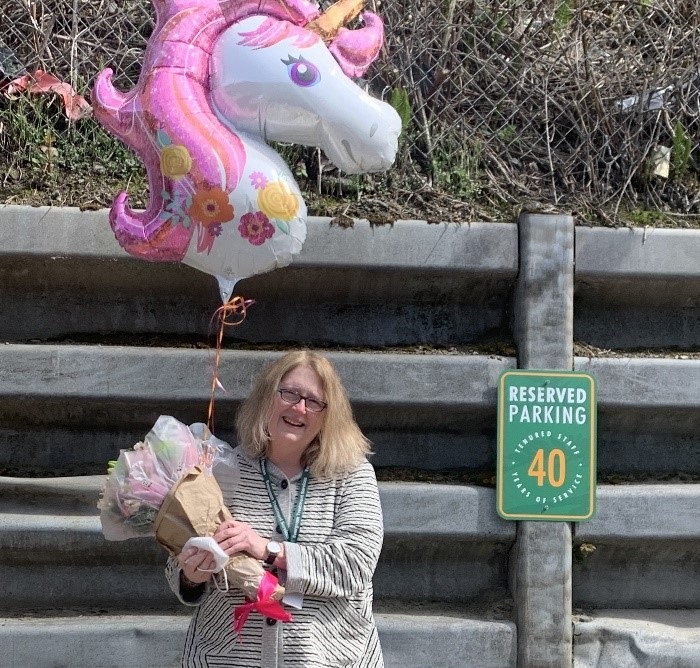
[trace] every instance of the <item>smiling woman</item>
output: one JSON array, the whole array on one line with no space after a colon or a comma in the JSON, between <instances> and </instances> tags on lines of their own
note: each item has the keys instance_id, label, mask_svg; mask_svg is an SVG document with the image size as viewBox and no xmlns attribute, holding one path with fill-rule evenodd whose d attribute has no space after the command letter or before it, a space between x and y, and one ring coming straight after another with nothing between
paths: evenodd
<instances>
[{"instance_id":1,"label":"smiling woman","mask_svg":"<svg viewBox=\"0 0 700 668\"><path fill-rule=\"evenodd\" d=\"M228 555L245 552L268 565L286 587L284 602L292 612L293 620L287 623L252 615L238 634L232 632L231 617L233 610L246 602L239 591L220 591L211 580L212 555L202 549L184 552L168 561L166 572L171 588L183 603L197 607L188 631L182 665L187 667L222 665L266 668L283 664L287 667L344 666L351 668L382 668L383 661L372 610L372 579L383 541L382 515L374 470L367 460L369 443L355 422L347 395L337 372L326 358L311 351L295 351L282 356L265 369L237 415L238 444L233 458L213 469L233 518L220 524L213 538Z\"/></svg>"},{"instance_id":2,"label":"smiling woman","mask_svg":"<svg viewBox=\"0 0 700 668\"><path fill-rule=\"evenodd\" d=\"M309 402L325 407L323 383L317 373L310 366L299 366L286 373L281 380L282 387L276 393L272 412L268 423L269 443L267 459L289 476L294 476L303 468L302 459L307 448L318 436L322 428L324 416L322 412L309 410Z\"/></svg>"}]
</instances>

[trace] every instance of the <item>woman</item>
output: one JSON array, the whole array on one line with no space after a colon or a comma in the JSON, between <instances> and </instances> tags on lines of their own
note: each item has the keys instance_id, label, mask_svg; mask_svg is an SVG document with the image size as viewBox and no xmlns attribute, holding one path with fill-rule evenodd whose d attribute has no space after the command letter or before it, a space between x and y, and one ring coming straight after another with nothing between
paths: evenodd
<instances>
[{"instance_id":1,"label":"woman","mask_svg":"<svg viewBox=\"0 0 700 668\"><path fill-rule=\"evenodd\" d=\"M210 578L214 563L209 552L191 549L169 559L166 571L171 588L183 603L197 607L188 630L182 665L187 667L324 668L382 668L383 661L372 610L372 579L383 541L382 516L374 470L367 460L369 444L356 423L342 383L328 359L308 350L288 353L267 367L237 415L238 447L233 451L235 464L220 465L213 470L234 518L221 524L213 537L227 554L244 551L272 567L287 590L284 601L294 617L291 622L283 623L251 613L239 637L232 630L233 609L245 601L239 591L219 592Z\"/></svg>"}]
</instances>

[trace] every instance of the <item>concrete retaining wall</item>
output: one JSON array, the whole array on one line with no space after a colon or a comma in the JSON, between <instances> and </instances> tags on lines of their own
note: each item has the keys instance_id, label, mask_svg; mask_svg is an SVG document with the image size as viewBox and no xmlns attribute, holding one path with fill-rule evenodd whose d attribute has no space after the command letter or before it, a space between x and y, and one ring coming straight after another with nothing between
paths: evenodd
<instances>
[{"instance_id":1,"label":"concrete retaining wall","mask_svg":"<svg viewBox=\"0 0 700 668\"><path fill-rule=\"evenodd\" d=\"M325 345L346 384L360 424L375 444L374 464L388 479L395 468L430 471L432 482L406 482L406 474L380 485L388 535L376 576L378 620L388 666L510 668L690 667L700 663L700 640L690 628L700 609L700 485L671 485L700 471L700 358L667 350L668 345L700 350L700 235L698 230L614 230L577 227L568 216L524 215L517 224L429 225L420 221L398 221L392 226L339 228L325 219L311 219L305 249L291 267L242 281L238 291L257 300L244 324L228 331L221 376L227 391L217 399L216 433L233 442L232 419L257 370L287 345ZM95 504L103 463L140 438L162 412L190 422L203 420L209 395L211 352L201 348L219 298L213 278L184 266L151 264L127 257L113 239L104 212L0 207L0 303L6 316L0 323L0 460L0 508L6 521L0 531L0 593L10 603L0 624L0 654L11 657L10 668L141 666L146 653L174 666L187 620L163 587L161 551L146 540L111 545L101 538ZM599 470L606 480L656 479L658 484L600 485L597 516L589 523L512 523L496 517L492 487L440 483L443 469L487 483L495 465L496 382L502 370L516 368L571 368L594 374L599 388ZM574 356L574 343L616 350L615 356ZM657 359L624 354L625 349L656 348ZM126 648L115 653L114 638Z\"/></svg>"}]
</instances>

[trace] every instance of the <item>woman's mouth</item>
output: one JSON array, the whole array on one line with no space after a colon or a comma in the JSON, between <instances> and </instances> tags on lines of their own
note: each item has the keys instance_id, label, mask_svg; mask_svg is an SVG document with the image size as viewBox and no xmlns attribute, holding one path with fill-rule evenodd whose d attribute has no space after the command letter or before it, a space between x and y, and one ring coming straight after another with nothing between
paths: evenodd
<instances>
[{"instance_id":1,"label":"woman's mouth","mask_svg":"<svg viewBox=\"0 0 700 668\"><path fill-rule=\"evenodd\" d=\"M290 426L298 428L304 427L304 423L293 420L289 418L283 416L282 418L284 422Z\"/></svg>"}]
</instances>

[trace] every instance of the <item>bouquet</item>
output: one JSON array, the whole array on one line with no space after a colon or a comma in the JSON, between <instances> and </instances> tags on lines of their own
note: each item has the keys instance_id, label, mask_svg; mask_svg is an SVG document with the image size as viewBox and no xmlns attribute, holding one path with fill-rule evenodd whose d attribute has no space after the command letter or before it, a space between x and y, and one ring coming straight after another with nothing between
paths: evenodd
<instances>
[{"instance_id":1,"label":"bouquet","mask_svg":"<svg viewBox=\"0 0 700 668\"><path fill-rule=\"evenodd\" d=\"M211 473L212 463L225 460L229 446L210 434L204 425L194 425L190 428L169 416L161 416L144 440L128 450L121 450L117 460L109 463L108 474L98 504L103 533L106 539L116 541L151 535L173 555L177 555L188 545L207 546L206 537L212 536L221 522L232 518L217 482ZM245 553L228 556L209 538L210 549L228 584L243 591L249 603L238 607L234 614L236 631L240 631L250 611L257 610L270 617L288 622L292 618L279 603L284 594L284 589L270 572L266 571L258 560Z\"/></svg>"}]
</instances>

